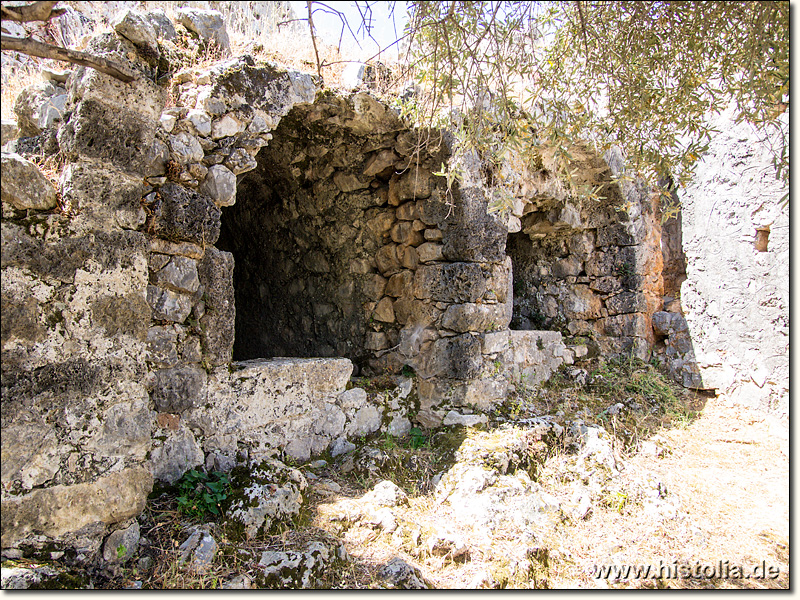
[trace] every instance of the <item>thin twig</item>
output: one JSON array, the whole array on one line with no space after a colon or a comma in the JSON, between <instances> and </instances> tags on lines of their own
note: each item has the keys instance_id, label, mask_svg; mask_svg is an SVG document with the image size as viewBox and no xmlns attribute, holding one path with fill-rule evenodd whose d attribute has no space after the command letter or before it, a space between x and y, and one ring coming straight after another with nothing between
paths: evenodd
<instances>
[{"instance_id":1,"label":"thin twig","mask_svg":"<svg viewBox=\"0 0 800 600\"><path fill-rule=\"evenodd\" d=\"M311 37L316 59L318 75L322 79L321 66L316 40L313 21L312 16L312 4L311 0L307 0L308 21Z\"/></svg>"}]
</instances>

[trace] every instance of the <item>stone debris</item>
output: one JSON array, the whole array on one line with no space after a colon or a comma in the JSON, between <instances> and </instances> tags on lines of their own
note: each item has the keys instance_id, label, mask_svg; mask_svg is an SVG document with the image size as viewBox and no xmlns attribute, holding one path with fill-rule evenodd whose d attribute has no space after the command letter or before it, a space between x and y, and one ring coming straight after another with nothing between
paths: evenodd
<instances>
[{"instance_id":1,"label":"stone debris","mask_svg":"<svg viewBox=\"0 0 800 600\"><path fill-rule=\"evenodd\" d=\"M197 570L205 570L211 567L213 561L219 545L210 533L210 526L205 526L198 526L193 528L190 535L179 547L181 554L179 563L183 565L188 563L193 568Z\"/></svg>"},{"instance_id":2,"label":"stone debris","mask_svg":"<svg viewBox=\"0 0 800 600\"><path fill-rule=\"evenodd\" d=\"M260 570L259 578L263 583L263 587L282 589L318 589L321 580L328 575L330 571L347 558L347 554L342 544L337 545L320 541L310 542L302 551L266 551L262 553L258 566Z\"/></svg>"},{"instance_id":3,"label":"stone debris","mask_svg":"<svg viewBox=\"0 0 800 600\"><path fill-rule=\"evenodd\" d=\"M138 522L135 522L127 528L117 530L111 533L106 539L103 549L103 557L105 561L112 563L119 563L126 562L135 556L138 548L140 537L140 530Z\"/></svg>"},{"instance_id":4,"label":"stone debris","mask_svg":"<svg viewBox=\"0 0 800 600\"><path fill-rule=\"evenodd\" d=\"M243 526L246 537L251 539L261 532L268 534L277 523L290 523L299 513L302 502L302 492L307 488L307 480L299 470L291 468L276 460L270 460L250 465L248 473L234 473L230 484L234 490L225 506L225 513L229 520L237 521Z\"/></svg>"},{"instance_id":5,"label":"stone debris","mask_svg":"<svg viewBox=\"0 0 800 600\"><path fill-rule=\"evenodd\" d=\"M376 484L371 491L363 496L362 502L367 503L371 503L379 507L391 507L403 504L408 504L407 494L391 481L385 480Z\"/></svg>"},{"instance_id":6,"label":"stone debris","mask_svg":"<svg viewBox=\"0 0 800 600\"><path fill-rule=\"evenodd\" d=\"M392 589L433 589L434 587L425 577L418 567L413 566L404 560L398 557L394 557L385 565L379 570L379 576L385 580L387 588Z\"/></svg>"},{"instance_id":7,"label":"stone debris","mask_svg":"<svg viewBox=\"0 0 800 600\"><path fill-rule=\"evenodd\" d=\"M36 165L18 154L4 151L2 155L2 202L9 203L19 210L48 210L57 206L57 193L52 183L44 176Z\"/></svg>"}]
</instances>

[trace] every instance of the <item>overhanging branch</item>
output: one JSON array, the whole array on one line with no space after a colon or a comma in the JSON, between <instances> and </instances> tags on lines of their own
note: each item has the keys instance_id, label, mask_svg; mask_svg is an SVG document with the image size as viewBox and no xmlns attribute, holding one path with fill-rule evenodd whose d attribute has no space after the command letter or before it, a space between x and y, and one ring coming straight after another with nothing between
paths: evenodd
<instances>
[{"instance_id":1,"label":"overhanging branch","mask_svg":"<svg viewBox=\"0 0 800 600\"><path fill-rule=\"evenodd\" d=\"M137 78L136 74L124 66L104 58L78 51L42 43L30 38L20 38L2 35L0 39L0 49L6 51L16 51L27 55L69 62L83 66L90 67L126 83L130 82Z\"/></svg>"}]
</instances>

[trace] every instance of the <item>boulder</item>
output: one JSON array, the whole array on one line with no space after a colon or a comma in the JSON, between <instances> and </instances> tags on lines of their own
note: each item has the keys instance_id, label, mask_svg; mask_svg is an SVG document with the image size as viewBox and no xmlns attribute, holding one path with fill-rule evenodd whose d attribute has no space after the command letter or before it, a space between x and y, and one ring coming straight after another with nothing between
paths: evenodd
<instances>
[{"instance_id":1,"label":"boulder","mask_svg":"<svg viewBox=\"0 0 800 600\"><path fill-rule=\"evenodd\" d=\"M227 55L230 51L230 42L222 14L216 10L206 10L191 8L181 8L176 10L176 14L181 24L191 31L197 34L204 42L212 42Z\"/></svg>"},{"instance_id":2,"label":"boulder","mask_svg":"<svg viewBox=\"0 0 800 600\"><path fill-rule=\"evenodd\" d=\"M44 176L36 165L15 153L2 152L2 177L0 181L2 192L2 201L10 204L19 210L48 210L57 207L57 195L53 184Z\"/></svg>"},{"instance_id":3,"label":"boulder","mask_svg":"<svg viewBox=\"0 0 800 600\"><path fill-rule=\"evenodd\" d=\"M151 21L147 16L140 12L127 9L117 15L112 21L111 25L118 34L128 39L138 47L145 49L148 54L157 60L160 54L158 46L156 30Z\"/></svg>"},{"instance_id":4,"label":"boulder","mask_svg":"<svg viewBox=\"0 0 800 600\"><path fill-rule=\"evenodd\" d=\"M231 478L232 491L223 506L228 519L242 524L247 539L252 539L258 534L269 534L278 523L290 524L299 513L302 502L302 492L307 488L307 482L301 471L289 467L277 460L268 460L252 465L247 469L233 470Z\"/></svg>"}]
</instances>

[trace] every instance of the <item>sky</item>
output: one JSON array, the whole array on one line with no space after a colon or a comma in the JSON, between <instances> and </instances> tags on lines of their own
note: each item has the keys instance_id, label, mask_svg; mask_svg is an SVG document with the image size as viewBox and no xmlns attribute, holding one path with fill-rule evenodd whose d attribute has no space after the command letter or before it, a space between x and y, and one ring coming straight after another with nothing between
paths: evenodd
<instances>
[{"instance_id":1,"label":"sky","mask_svg":"<svg viewBox=\"0 0 800 600\"><path fill-rule=\"evenodd\" d=\"M343 1L313 2L312 7L314 24L319 36L332 45L338 45L341 35L342 47L354 49L361 60L366 60L396 40L401 36L407 17L405 2L371 1L360 0L356 1ZM307 18L307 5L305 1L289 1L298 18ZM365 14L372 13L371 39L362 26L362 18L358 8ZM342 20L333 10L343 14L350 26L351 32L346 26L342 35ZM396 56L396 45L390 51L390 56ZM394 15L389 11L394 4Z\"/></svg>"}]
</instances>

